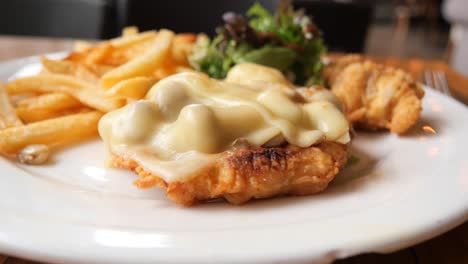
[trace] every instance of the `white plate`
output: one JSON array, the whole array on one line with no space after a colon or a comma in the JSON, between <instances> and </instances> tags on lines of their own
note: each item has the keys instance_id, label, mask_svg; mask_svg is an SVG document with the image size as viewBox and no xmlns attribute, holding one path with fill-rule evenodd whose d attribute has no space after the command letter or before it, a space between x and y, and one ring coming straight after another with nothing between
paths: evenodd
<instances>
[{"instance_id":1,"label":"white plate","mask_svg":"<svg viewBox=\"0 0 468 264\"><path fill-rule=\"evenodd\" d=\"M167 200L162 191L155 189L143 191L131 186L135 176L129 172L105 168L106 152L102 143L97 140L65 149L55 156L47 166L24 166L0 158L0 252L47 262L100 263L237 263L245 262L260 263L282 262L299 263L326 263L336 259L366 252L389 252L409 246L444 232L468 219L468 112L466 107L427 88L422 119L407 136L400 137L387 133L359 133L351 147L361 161L342 172L326 191L316 196L280 198L254 202L241 206L235 206L224 203L212 203L184 209ZM0 64L0 80L6 80L26 64L30 67L21 74L30 74L37 69L38 58L30 58ZM422 125L431 125L438 134L423 132Z\"/></svg>"}]
</instances>

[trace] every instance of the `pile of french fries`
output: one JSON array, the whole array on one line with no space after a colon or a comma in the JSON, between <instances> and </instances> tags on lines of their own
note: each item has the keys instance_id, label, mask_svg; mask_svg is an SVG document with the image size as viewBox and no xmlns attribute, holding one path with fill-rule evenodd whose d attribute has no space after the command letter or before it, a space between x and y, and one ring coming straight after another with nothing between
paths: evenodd
<instances>
[{"instance_id":1,"label":"pile of french fries","mask_svg":"<svg viewBox=\"0 0 468 264\"><path fill-rule=\"evenodd\" d=\"M38 144L50 147L67 144L97 135L97 124L104 113L120 108L132 101L144 98L149 89L159 80L175 73L192 70L189 66L188 59L197 38L194 34L176 34L168 30L139 32L136 27L129 27L124 29L121 37L98 43L76 42L74 49L66 58L60 60L42 59L43 70L38 75L16 79L4 85L0 83L0 154L11 157L18 157L22 150L29 146Z\"/></svg>"}]
</instances>

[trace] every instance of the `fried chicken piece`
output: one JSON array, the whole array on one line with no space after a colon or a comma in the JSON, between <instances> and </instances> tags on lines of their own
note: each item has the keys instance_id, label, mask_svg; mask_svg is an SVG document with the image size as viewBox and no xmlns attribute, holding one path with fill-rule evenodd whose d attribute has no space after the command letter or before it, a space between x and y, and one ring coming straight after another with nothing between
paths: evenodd
<instances>
[{"instance_id":1,"label":"fried chicken piece","mask_svg":"<svg viewBox=\"0 0 468 264\"><path fill-rule=\"evenodd\" d=\"M322 71L322 75L327 83L330 84L334 83L337 79L338 77L345 68L351 64L365 61L365 58L359 55L356 55L352 54L354 55L338 56L328 56L326 57L326 61L328 62L326 66Z\"/></svg>"},{"instance_id":2,"label":"fried chicken piece","mask_svg":"<svg viewBox=\"0 0 468 264\"><path fill-rule=\"evenodd\" d=\"M229 202L235 204L244 203L251 199L258 199L287 194L294 195L306 195L323 191L343 166L347 159L346 145L333 142L324 142L307 148L301 148L290 145L282 147L273 147L269 148L259 147L225 152L222 157L212 164L195 173L189 180L180 182L166 182L161 178L145 170L134 161L121 156L113 155L113 162L116 167L132 170L141 177L134 184L142 189L157 186L166 190L168 198L179 204L189 206L197 202L220 198L224 198Z\"/></svg>"},{"instance_id":3,"label":"fried chicken piece","mask_svg":"<svg viewBox=\"0 0 468 264\"><path fill-rule=\"evenodd\" d=\"M349 120L357 126L371 130L375 130L385 128L395 133L401 134L408 130L418 120L422 108L421 103L424 92L419 84L407 73L402 70L384 66L367 60L360 56L350 55L332 61L323 71L323 76L335 94L339 97L343 104Z\"/></svg>"}]
</instances>

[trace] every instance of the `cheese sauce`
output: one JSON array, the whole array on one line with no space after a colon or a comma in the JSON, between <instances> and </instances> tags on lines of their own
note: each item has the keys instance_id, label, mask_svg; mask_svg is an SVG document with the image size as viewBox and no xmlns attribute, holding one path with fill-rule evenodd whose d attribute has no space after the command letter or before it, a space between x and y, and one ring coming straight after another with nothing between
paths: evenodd
<instances>
[{"instance_id":1,"label":"cheese sauce","mask_svg":"<svg viewBox=\"0 0 468 264\"><path fill-rule=\"evenodd\" d=\"M99 123L99 133L114 154L126 156L138 162L142 167L169 182L186 180L200 169L214 161L222 152L232 149L234 144L241 139L254 146L268 146L277 145L285 142L302 147L308 147L324 140L346 143L350 140L348 123L340 109L336 99L328 90L319 90L309 96L303 96L287 81L279 71L262 66L251 64L239 64L230 71L225 81L214 80L201 73L190 72L173 75L162 80L152 87L145 100L136 101L118 110L106 114Z\"/></svg>"}]
</instances>

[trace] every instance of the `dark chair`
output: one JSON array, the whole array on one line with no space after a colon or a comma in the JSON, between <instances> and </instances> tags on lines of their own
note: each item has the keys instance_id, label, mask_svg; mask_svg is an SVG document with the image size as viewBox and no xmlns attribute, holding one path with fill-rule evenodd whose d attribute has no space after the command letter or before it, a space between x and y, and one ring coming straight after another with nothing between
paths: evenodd
<instances>
[{"instance_id":1,"label":"dark chair","mask_svg":"<svg viewBox=\"0 0 468 264\"><path fill-rule=\"evenodd\" d=\"M238 13L245 13L252 4L257 1L271 11L275 9L280 0L167 0L163 1L145 0L17 0L13 1L2 1L0 13L0 34L31 35L84 38L106 38L117 35L120 29L129 25L136 25L142 30L158 28L168 28L178 32L205 32L212 36L216 27L222 23L221 17L224 12L231 11ZM294 6L306 8L307 13L311 14L324 33L325 40L331 51L358 52L363 51L368 26L372 16L372 6L368 0L357 0L342 2L319 0L294 0Z\"/></svg>"},{"instance_id":2,"label":"dark chair","mask_svg":"<svg viewBox=\"0 0 468 264\"><path fill-rule=\"evenodd\" d=\"M260 3L270 10L274 10L279 0L171 0L163 1L141 0L117 0L117 12L118 24L120 28L130 25L135 25L144 30L159 28L168 28L176 32L205 32L210 35L214 35L214 30L218 25L222 24L222 14L229 10L238 13L244 13L256 1Z\"/></svg>"},{"instance_id":3,"label":"dark chair","mask_svg":"<svg viewBox=\"0 0 468 264\"><path fill-rule=\"evenodd\" d=\"M22 0L6 1L1 1L0 8L0 34L43 36L85 38L107 38L116 34L115 19L113 1L107 0L96 0L92 1L84 0Z\"/></svg>"},{"instance_id":4,"label":"dark chair","mask_svg":"<svg viewBox=\"0 0 468 264\"><path fill-rule=\"evenodd\" d=\"M221 17L224 12L231 11L238 13L244 13L256 0L174 0L162 1L140 0L117 0L116 4L118 27L122 27L130 25L135 25L144 30L159 28L169 28L177 32L205 32L213 36L215 27L222 23ZM324 33L325 40L331 51L363 52L368 27L372 17L372 6L369 1L359 0L340 2L325 0L294 0L294 6L306 8L307 13L311 14ZM257 0L272 12L280 0Z\"/></svg>"},{"instance_id":5,"label":"dark chair","mask_svg":"<svg viewBox=\"0 0 468 264\"><path fill-rule=\"evenodd\" d=\"M373 4L369 1L329 1L323 0L319 1L309 0L295 0L294 5L305 9L307 14L312 15L316 23L324 34L324 38L329 50L343 52L353 52L358 53L364 50L367 32L373 16Z\"/></svg>"}]
</instances>

